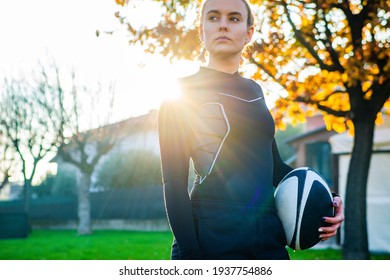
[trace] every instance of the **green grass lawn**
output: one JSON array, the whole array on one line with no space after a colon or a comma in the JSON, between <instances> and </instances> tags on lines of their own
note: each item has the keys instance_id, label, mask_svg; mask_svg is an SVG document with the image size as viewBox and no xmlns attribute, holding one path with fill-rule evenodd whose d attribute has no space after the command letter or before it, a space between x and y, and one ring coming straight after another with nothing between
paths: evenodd
<instances>
[{"instance_id":1,"label":"green grass lawn","mask_svg":"<svg viewBox=\"0 0 390 280\"><path fill-rule=\"evenodd\" d=\"M168 259L170 250L169 246L172 240L172 235L168 232L141 232L106 230L95 230L92 235L86 236L78 236L76 231L68 230L55 231L45 230L34 230L27 239L18 239L0 240L0 259L17 260L121 260L148 260L146 259L159 260Z\"/></svg>"},{"instance_id":2,"label":"green grass lawn","mask_svg":"<svg viewBox=\"0 0 390 280\"><path fill-rule=\"evenodd\" d=\"M3 260L164 260L169 259L170 247L172 240L172 236L170 232L142 232L128 231L98 230L94 231L92 235L86 236L78 236L75 231L69 230L54 231L46 230L34 230L28 238L24 239L16 239L0 240L0 259ZM341 251L333 249L324 249L318 250L310 249L302 251L295 251L289 250L291 259L296 260L337 260L341 259ZM386 259L390 260L390 255L374 255L371 259Z\"/></svg>"}]
</instances>

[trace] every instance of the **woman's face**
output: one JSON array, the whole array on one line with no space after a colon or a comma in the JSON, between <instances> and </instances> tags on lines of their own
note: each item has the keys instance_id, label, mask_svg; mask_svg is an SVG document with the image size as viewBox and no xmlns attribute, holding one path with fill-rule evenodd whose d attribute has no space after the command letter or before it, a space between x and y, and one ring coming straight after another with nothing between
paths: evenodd
<instances>
[{"instance_id":1,"label":"woman's face","mask_svg":"<svg viewBox=\"0 0 390 280\"><path fill-rule=\"evenodd\" d=\"M210 54L210 56L220 56L224 57L235 56L240 56L243 49L250 40L253 34L253 27L248 27L247 22L248 16L248 12L245 5L242 0L210 0L205 4L204 8L202 21L200 25L200 35L201 39L204 43L206 49Z\"/></svg>"}]
</instances>

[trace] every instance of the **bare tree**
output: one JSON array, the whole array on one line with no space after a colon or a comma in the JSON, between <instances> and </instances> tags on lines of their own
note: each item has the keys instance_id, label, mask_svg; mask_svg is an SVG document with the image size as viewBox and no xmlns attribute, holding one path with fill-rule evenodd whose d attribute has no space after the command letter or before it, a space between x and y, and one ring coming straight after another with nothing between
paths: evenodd
<instances>
[{"instance_id":1,"label":"bare tree","mask_svg":"<svg viewBox=\"0 0 390 280\"><path fill-rule=\"evenodd\" d=\"M13 173L15 172L16 164L15 154L12 150L12 145L8 140L3 134L4 133L0 132L0 191L9 183Z\"/></svg>"},{"instance_id":2,"label":"bare tree","mask_svg":"<svg viewBox=\"0 0 390 280\"><path fill-rule=\"evenodd\" d=\"M54 92L43 67L36 78L29 79L25 78L18 79L14 78L8 79L4 78L4 87L1 94L0 111L0 125L3 135L7 140L3 145L4 156L7 156L11 148L21 162L21 171L24 183L24 209L28 214L30 210L31 191L32 183L36 174L38 164L44 159L55 152L61 138L62 120L57 117L58 108L61 108L62 97L62 93L59 86ZM6 176L3 181L9 179L11 167L5 169Z\"/></svg>"},{"instance_id":3,"label":"bare tree","mask_svg":"<svg viewBox=\"0 0 390 280\"><path fill-rule=\"evenodd\" d=\"M73 74L72 100L71 104L66 110L67 120L65 132L69 133L70 137L63 136L64 140L58 150L58 155L62 160L75 166L80 172L78 187L78 216L79 220L78 229L78 234L85 235L92 233L90 209L90 189L92 180L91 177L100 159L114 147L116 139L113 135L111 126L109 126L113 110L114 98L114 88L111 83L106 90L100 83L95 89L77 86Z\"/></svg>"},{"instance_id":4,"label":"bare tree","mask_svg":"<svg viewBox=\"0 0 390 280\"><path fill-rule=\"evenodd\" d=\"M2 143L3 154L9 154L9 149L13 150L20 160L24 183L24 195L25 203L24 208L27 214L30 210L31 186L39 163L43 159L56 153L62 160L75 166L80 172L78 187L79 204L78 209L79 223L78 234L90 234L91 230L89 194L91 183L91 177L100 159L114 147L115 141L110 124L114 101L114 87L111 83L106 90L99 82L96 88L76 85L75 74L73 70L68 77L61 76L59 68L54 62L49 66L40 65L40 71L35 79L5 79L0 104L0 130L7 142ZM10 175L10 169L5 166L3 183L7 181ZM64 78L69 78L66 83ZM5 143L11 144L5 147Z\"/></svg>"}]
</instances>

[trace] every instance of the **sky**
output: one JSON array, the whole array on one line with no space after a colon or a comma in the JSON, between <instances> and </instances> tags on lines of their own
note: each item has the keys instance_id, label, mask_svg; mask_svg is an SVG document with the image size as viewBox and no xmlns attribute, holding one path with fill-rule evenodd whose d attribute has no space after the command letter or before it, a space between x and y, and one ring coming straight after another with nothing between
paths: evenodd
<instances>
[{"instance_id":1,"label":"sky","mask_svg":"<svg viewBox=\"0 0 390 280\"><path fill-rule=\"evenodd\" d=\"M157 109L162 101L170 92L161 88L174 88L176 78L190 74L196 70L198 66L190 63L179 63L172 65L164 57L147 55L140 49L129 45L124 31L114 13L119 10L123 11L138 24L151 24L158 19L160 11L152 1L133 1L137 9L123 8L115 4L115 0L20 0L16 1L6 0L0 0L0 88L5 77L17 77L35 72L39 61L45 62L53 60L65 71L75 69L79 81L88 86L93 86L99 82L106 83L114 82L116 89L116 101L113 122L147 113L152 109ZM46 172L48 167L44 161L37 175L38 181ZM115 31L113 35L107 35L103 31ZM100 30L100 36L96 36L96 30Z\"/></svg>"},{"instance_id":2,"label":"sky","mask_svg":"<svg viewBox=\"0 0 390 280\"><path fill-rule=\"evenodd\" d=\"M177 77L192 73L196 69L197 65L186 63L171 65L167 60L157 55L152 56L144 54L140 48L128 45L125 31L114 14L117 10L122 10L138 24L151 24L158 19L159 11L158 7L150 1L133 1L135 8L123 8L115 4L115 0L32 0L20 0L16 1L0 0L0 83L4 77L17 76L21 73L30 73L35 70L39 61L53 60L64 69L74 68L78 77L83 83L92 84L102 81L107 83L112 82L116 85L116 102L115 119L121 119L147 113L151 109L157 109L166 93L161 91L161 84L171 87ZM114 35L108 35L103 31L114 31ZM100 35L96 36L96 30L100 30Z\"/></svg>"},{"instance_id":3,"label":"sky","mask_svg":"<svg viewBox=\"0 0 390 280\"><path fill-rule=\"evenodd\" d=\"M123 8L117 5L114 0L20 0L16 1L6 0L0 0L0 88L5 78L25 76L35 72L39 62L46 62L52 60L64 71L75 69L79 82L92 87L99 82L106 83L114 83L116 88L115 107L112 122L148 113L152 109L157 109L164 98L175 90L175 80L179 77L195 73L199 66L199 62L182 62L171 65L166 58L156 55L146 55L141 49L128 44L127 33L114 15L119 10L126 14L136 25L146 24L151 25L158 20L160 13L158 6L152 1L131 0L130 7ZM108 35L103 31L114 31L114 35ZM266 94L269 89L266 85L262 85ZM96 30L100 30L100 35L96 36Z\"/></svg>"}]
</instances>

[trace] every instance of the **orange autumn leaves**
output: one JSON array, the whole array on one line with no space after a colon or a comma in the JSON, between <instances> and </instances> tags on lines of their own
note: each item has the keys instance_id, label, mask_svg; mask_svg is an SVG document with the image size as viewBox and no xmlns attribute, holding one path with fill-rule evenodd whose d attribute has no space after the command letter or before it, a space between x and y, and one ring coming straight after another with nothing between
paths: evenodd
<instances>
[{"instance_id":1,"label":"orange autumn leaves","mask_svg":"<svg viewBox=\"0 0 390 280\"><path fill-rule=\"evenodd\" d=\"M116 4L120 5L121 6L125 6L123 5L127 4L128 0L115 0Z\"/></svg>"},{"instance_id":2,"label":"orange autumn leaves","mask_svg":"<svg viewBox=\"0 0 390 280\"><path fill-rule=\"evenodd\" d=\"M256 21L255 25L256 33L246 58L248 63L257 66L252 78L259 81L276 83L282 86L283 90L272 111L278 129L284 129L287 121L295 123L304 121L306 117L319 113L323 114L327 129L339 132L348 130L352 135L354 131L351 115L362 112L351 111L366 105L370 108L380 108L376 123L381 123L383 114L390 114L390 101L386 89L390 76L390 13L387 0L367 1L346 1L332 0L310 1L278 0L274 1L264 0L250 0ZM196 59L201 49L201 45L198 39L196 16L191 24L189 20L199 7L200 1L170 1L156 0L162 7L161 21L152 29L142 28L136 31L131 24L132 20L116 15L128 27L130 38L129 43L144 46L147 52L158 52L171 59ZM128 4L129 0L116 0L117 4L123 6ZM358 106L351 108L351 103L362 103ZM375 109L373 115L379 110Z\"/></svg>"},{"instance_id":3,"label":"orange autumn leaves","mask_svg":"<svg viewBox=\"0 0 390 280\"><path fill-rule=\"evenodd\" d=\"M327 129L341 133L347 130L350 134L354 134L353 123L350 118L353 114L350 102L363 99L367 101L365 105L375 107L374 102L378 102L378 95L385 95L379 88L389 80L390 74L390 39L388 35L390 31L389 17L390 13L384 0L373 2L371 8L371 15L366 21L362 22L362 33L357 33L352 30L358 19L353 17L359 13L364 7L360 4L344 5L348 2L332 1L291 1L285 0L275 1L250 1L257 5L266 7L261 14L261 23L269 26L263 31L261 26L257 28L262 35L252 50L252 62L258 66L258 70L252 77L259 80L276 82L284 88L283 92L279 93L280 97L275 103L275 107L272 111L278 129L284 129L287 121L295 123L304 121L306 117L318 113L323 114ZM383 113L390 115L390 99L388 99L377 116L376 124L383 122Z\"/></svg>"}]
</instances>

